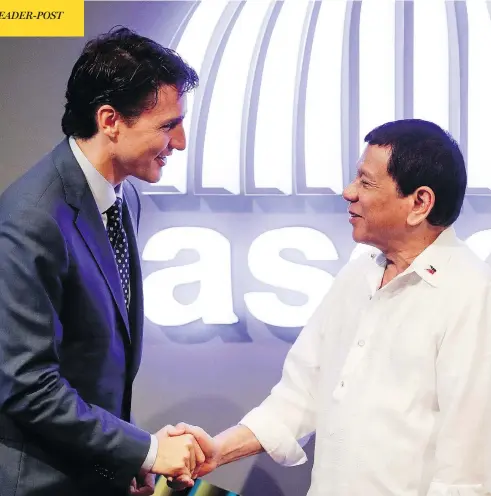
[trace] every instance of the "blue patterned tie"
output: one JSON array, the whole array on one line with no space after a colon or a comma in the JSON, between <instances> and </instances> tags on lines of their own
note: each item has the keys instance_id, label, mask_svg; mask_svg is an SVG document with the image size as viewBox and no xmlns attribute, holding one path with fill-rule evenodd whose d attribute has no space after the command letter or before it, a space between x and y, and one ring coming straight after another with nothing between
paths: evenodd
<instances>
[{"instance_id":1,"label":"blue patterned tie","mask_svg":"<svg viewBox=\"0 0 491 496\"><path fill-rule=\"evenodd\" d=\"M127 309L129 306L129 287L130 277L129 256L127 236L122 223L122 198L117 197L115 203L105 212L107 215L107 224L106 228L113 251L117 265L121 282L126 305Z\"/></svg>"}]
</instances>

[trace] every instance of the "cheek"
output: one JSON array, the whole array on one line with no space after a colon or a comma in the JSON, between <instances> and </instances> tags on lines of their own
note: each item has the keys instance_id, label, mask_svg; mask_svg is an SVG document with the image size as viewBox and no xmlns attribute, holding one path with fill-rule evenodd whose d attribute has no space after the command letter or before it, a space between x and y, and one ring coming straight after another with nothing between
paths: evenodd
<instances>
[{"instance_id":1,"label":"cheek","mask_svg":"<svg viewBox=\"0 0 491 496\"><path fill-rule=\"evenodd\" d=\"M392 202L388 202L382 206L381 215L384 221L384 224L390 228L395 230L400 228L406 224L407 213L403 206L397 203Z\"/></svg>"},{"instance_id":2,"label":"cheek","mask_svg":"<svg viewBox=\"0 0 491 496\"><path fill-rule=\"evenodd\" d=\"M371 195L368 193L360 197L360 202L362 206L362 214L368 223L379 224L391 224L391 221L399 217L400 213L398 206L394 206L387 198L379 196Z\"/></svg>"},{"instance_id":3,"label":"cheek","mask_svg":"<svg viewBox=\"0 0 491 496\"><path fill-rule=\"evenodd\" d=\"M383 211L386 207L385 202L383 198L377 195L372 194L366 191L359 194L359 201L365 214L370 215L374 215Z\"/></svg>"},{"instance_id":4,"label":"cheek","mask_svg":"<svg viewBox=\"0 0 491 496\"><path fill-rule=\"evenodd\" d=\"M148 150L150 154L156 156L163 151L167 147L168 141L165 137L159 136L158 137L154 137L147 145Z\"/></svg>"},{"instance_id":5,"label":"cheek","mask_svg":"<svg viewBox=\"0 0 491 496\"><path fill-rule=\"evenodd\" d=\"M136 152L140 154L151 154L158 149L162 142L161 137L152 133L153 134L143 134L139 136L135 136L133 140L128 142L128 147L130 147Z\"/></svg>"}]
</instances>

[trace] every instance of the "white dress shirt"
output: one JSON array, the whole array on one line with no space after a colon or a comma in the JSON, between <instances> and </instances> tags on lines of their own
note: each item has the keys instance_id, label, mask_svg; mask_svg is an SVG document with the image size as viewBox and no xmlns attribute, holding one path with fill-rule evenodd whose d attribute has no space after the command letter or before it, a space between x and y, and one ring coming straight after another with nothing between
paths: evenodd
<instances>
[{"instance_id":1,"label":"white dress shirt","mask_svg":"<svg viewBox=\"0 0 491 496\"><path fill-rule=\"evenodd\" d=\"M340 272L331 289L292 347L285 361L282 379L263 403L245 416L241 423L249 427L272 458L283 465L297 465L307 460L298 440L316 431L315 457L309 496L473 496L489 494L491 422L491 271L455 234L453 228L447 228L406 270L379 290L386 263L384 256L375 250L350 263Z\"/></svg>"},{"instance_id":2,"label":"white dress shirt","mask_svg":"<svg viewBox=\"0 0 491 496\"><path fill-rule=\"evenodd\" d=\"M117 197L123 198L123 189L121 184L115 188L91 163L83 153L73 137L69 137L69 144L74 155L84 174L95 201L105 227L107 226L107 214L105 213L114 203ZM151 434L151 443L149 452L142 466L142 471L146 472L150 471L154 464L157 456L158 448L158 442L155 436Z\"/></svg>"},{"instance_id":3,"label":"white dress shirt","mask_svg":"<svg viewBox=\"0 0 491 496\"><path fill-rule=\"evenodd\" d=\"M84 174L97 206L105 227L107 226L107 216L105 212L113 205L117 197L123 198L123 189L120 185L115 188L91 163L83 153L73 137L69 137L69 144L74 155Z\"/></svg>"}]
</instances>

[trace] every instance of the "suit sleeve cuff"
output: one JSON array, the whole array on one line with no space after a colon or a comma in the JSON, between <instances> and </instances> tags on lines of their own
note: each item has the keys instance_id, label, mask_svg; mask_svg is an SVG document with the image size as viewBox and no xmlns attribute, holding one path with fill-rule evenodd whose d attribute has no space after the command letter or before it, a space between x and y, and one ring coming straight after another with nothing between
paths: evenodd
<instances>
[{"instance_id":1,"label":"suit sleeve cuff","mask_svg":"<svg viewBox=\"0 0 491 496\"><path fill-rule=\"evenodd\" d=\"M151 440L149 450L141 468L142 472L146 473L150 472L154 465L157 457L158 449L158 441L155 435L151 435Z\"/></svg>"},{"instance_id":2,"label":"suit sleeve cuff","mask_svg":"<svg viewBox=\"0 0 491 496\"><path fill-rule=\"evenodd\" d=\"M249 428L256 437L263 448L274 461L285 466L294 466L302 464L307 461L307 456L298 442L286 426L270 416L259 408L255 408L244 417L239 423Z\"/></svg>"}]
</instances>

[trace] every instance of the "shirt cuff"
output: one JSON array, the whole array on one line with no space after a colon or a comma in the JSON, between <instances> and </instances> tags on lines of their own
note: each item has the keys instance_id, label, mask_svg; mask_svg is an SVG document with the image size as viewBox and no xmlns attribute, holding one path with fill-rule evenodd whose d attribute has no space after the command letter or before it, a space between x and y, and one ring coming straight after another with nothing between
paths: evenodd
<instances>
[{"instance_id":1,"label":"shirt cuff","mask_svg":"<svg viewBox=\"0 0 491 496\"><path fill-rule=\"evenodd\" d=\"M473 485L474 484L462 485L452 485L446 484L439 482L432 482L428 491L427 496L484 496L489 493L484 489L483 485L479 484Z\"/></svg>"},{"instance_id":2,"label":"shirt cuff","mask_svg":"<svg viewBox=\"0 0 491 496\"><path fill-rule=\"evenodd\" d=\"M268 455L276 462L285 466L294 466L302 464L307 461L307 456L298 442L286 426L285 426L276 419L272 418L258 407L249 412L239 423L249 428L254 434Z\"/></svg>"},{"instance_id":3,"label":"shirt cuff","mask_svg":"<svg viewBox=\"0 0 491 496\"><path fill-rule=\"evenodd\" d=\"M158 441L155 435L151 434L151 441L148 453L144 462L141 468L142 472L146 473L150 472L154 465L157 457L158 451Z\"/></svg>"}]
</instances>

